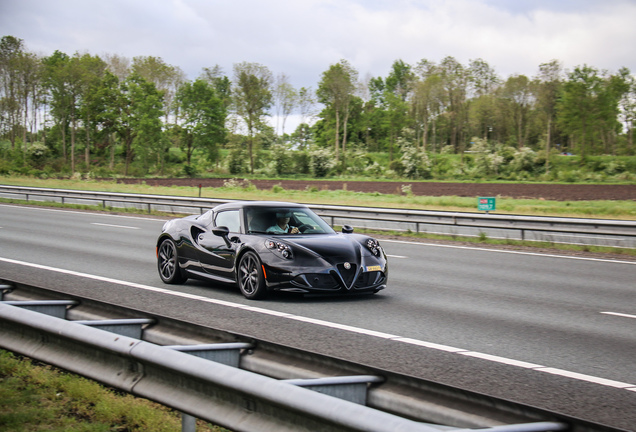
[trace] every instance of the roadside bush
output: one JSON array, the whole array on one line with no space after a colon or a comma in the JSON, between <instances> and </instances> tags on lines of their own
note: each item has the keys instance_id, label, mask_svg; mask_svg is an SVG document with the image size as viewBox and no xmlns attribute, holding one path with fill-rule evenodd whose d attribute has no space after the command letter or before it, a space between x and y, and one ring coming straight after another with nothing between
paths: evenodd
<instances>
[{"instance_id":1,"label":"roadside bush","mask_svg":"<svg viewBox=\"0 0 636 432\"><path fill-rule=\"evenodd\" d=\"M311 166L314 176L319 178L326 177L330 172L336 165L335 159L333 154L328 149L320 148L314 150L310 152L311 162Z\"/></svg>"},{"instance_id":2,"label":"roadside bush","mask_svg":"<svg viewBox=\"0 0 636 432\"><path fill-rule=\"evenodd\" d=\"M197 176L198 172L197 168L193 165L189 165L185 164L184 166L183 164L182 170L183 174L187 177L193 178Z\"/></svg>"},{"instance_id":3,"label":"roadside bush","mask_svg":"<svg viewBox=\"0 0 636 432\"><path fill-rule=\"evenodd\" d=\"M26 151L26 155L31 165L37 168L42 168L46 162L49 151L47 146L40 142L34 142L27 147Z\"/></svg>"},{"instance_id":4,"label":"roadside bush","mask_svg":"<svg viewBox=\"0 0 636 432\"><path fill-rule=\"evenodd\" d=\"M523 147L514 154L513 159L511 163L511 168L516 172L524 171L529 172L534 172L536 160L536 154L533 150L528 147Z\"/></svg>"},{"instance_id":5,"label":"roadside bush","mask_svg":"<svg viewBox=\"0 0 636 432\"><path fill-rule=\"evenodd\" d=\"M238 174L246 172L247 165L245 152L239 148L234 148L229 152L227 160L228 167L228 171L232 174Z\"/></svg>"},{"instance_id":6,"label":"roadside bush","mask_svg":"<svg viewBox=\"0 0 636 432\"><path fill-rule=\"evenodd\" d=\"M376 179L381 177L385 174L385 170L381 165L374 161L371 165L367 166L364 170L364 174L372 178L376 178Z\"/></svg>"},{"instance_id":7,"label":"roadside bush","mask_svg":"<svg viewBox=\"0 0 636 432\"><path fill-rule=\"evenodd\" d=\"M311 170L311 156L307 151L301 150L292 152L292 158L294 170L294 173L299 174L310 174Z\"/></svg>"},{"instance_id":8,"label":"roadside bush","mask_svg":"<svg viewBox=\"0 0 636 432\"><path fill-rule=\"evenodd\" d=\"M373 163L367 153L358 149L348 152L347 157L347 173L350 174L356 175L364 173L366 168Z\"/></svg>"},{"instance_id":9,"label":"roadside bush","mask_svg":"<svg viewBox=\"0 0 636 432\"><path fill-rule=\"evenodd\" d=\"M272 160L273 168L275 174L280 175L288 174L292 173L293 167L293 160L289 153L292 151L286 146L281 144L275 144L271 146L271 150L270 155Z\"/></svg>"}]
</instances>

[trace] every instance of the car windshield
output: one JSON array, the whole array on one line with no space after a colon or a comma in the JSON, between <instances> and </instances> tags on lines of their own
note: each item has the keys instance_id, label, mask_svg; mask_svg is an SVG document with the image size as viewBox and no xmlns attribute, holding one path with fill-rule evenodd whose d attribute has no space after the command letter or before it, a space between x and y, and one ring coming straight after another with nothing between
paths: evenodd
<instances>
[{"instance_id":1,"label":"car windshield","mask_svg":"<svg viewBox=\"0 0 636 432\"><path fill-rule=\"evenodd\" d=\"M245 209L246 224L248 233L286 234L297 232L292 228L298 228L299 233L304 234L331 234L335 231L321 218L308 208L296 207L275 207L269 208L253 207Z\"/></svg>"}]
</instances>

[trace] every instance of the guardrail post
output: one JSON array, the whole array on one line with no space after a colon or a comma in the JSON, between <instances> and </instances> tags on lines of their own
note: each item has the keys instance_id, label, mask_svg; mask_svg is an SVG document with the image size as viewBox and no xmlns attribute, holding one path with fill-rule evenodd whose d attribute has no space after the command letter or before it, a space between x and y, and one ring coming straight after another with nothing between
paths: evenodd
<instances>
[{"instance_id":1,"label":"guardrail post","mask_svg":"<svg viewBox=\"0 0 636 432\"><path fill-rule=\"evenodd\" d=\"M182 419L182 432L196 432L196 418L192 416L185 413L181 413Z\"/></svg>"},{"instance_id":2,"label":"guardrail post","mask_svg":"<svg viewBox=\"0 0 636 432\"><path fill-rule=\"evenodd\" d=\"M8 284L4 284L0 283L0 301L2 301L4 297L4 294L13 290L13 286Z\"/></svg>"}]
</instances>

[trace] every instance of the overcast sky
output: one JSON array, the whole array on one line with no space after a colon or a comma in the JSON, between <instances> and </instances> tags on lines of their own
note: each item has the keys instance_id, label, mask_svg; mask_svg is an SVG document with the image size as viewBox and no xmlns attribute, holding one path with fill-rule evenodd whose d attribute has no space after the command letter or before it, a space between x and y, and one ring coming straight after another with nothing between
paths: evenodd
<instances>
[{"instance_id":1,"label":"overcast sky","mask_svg":"<svg viewBox=\"0 0 636 432\"><path fill-rule=\"evenodd\" d=\"M262 63L275 74L285 73L296 87L304 86L316 88L322 72L341 59L347 59L361 76L386 76L397 58L413 65L425 58L437 62L450 55L466 66L471 59L481 58L490 64L503 79L513 74L535 75L540 64L558 58L567 69L585 64L614 72L624 65L636 74L636 0L299 0L0 0L0 34L15 36L24 40L28 50L43 55L49 55L56 49L66 53L85 52L96 55L111 54L160 57L168 64L180 67L190 79L195 79L205 67L220 65L230 78L233 64L244 61Z\"/></svg>"}]
</instances>

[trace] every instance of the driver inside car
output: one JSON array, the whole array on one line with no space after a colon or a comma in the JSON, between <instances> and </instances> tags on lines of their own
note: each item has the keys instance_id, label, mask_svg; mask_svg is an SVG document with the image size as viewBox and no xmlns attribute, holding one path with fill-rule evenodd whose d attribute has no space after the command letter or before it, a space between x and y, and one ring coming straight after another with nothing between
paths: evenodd
<instances>
[{"instance_id":1,"label":"driver inside car","mask_svg":"<svg viewBox=\"0 0 636 432\"><path fill-rule=\"evenodd\" d=\"M266 233L277 234L284 234L288 233L293 234L298 234L300 230L296 227L290 226L289 223L291 216L291 212L287 211L280 211L276 213L277 223L267 229Z\"/></svg>"}]
</instances>

